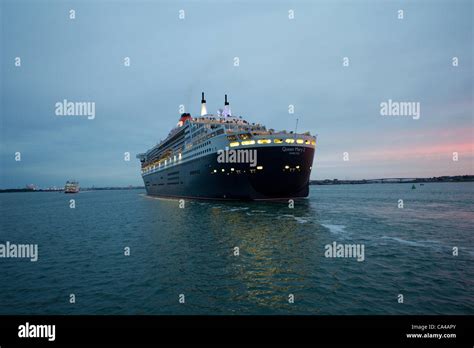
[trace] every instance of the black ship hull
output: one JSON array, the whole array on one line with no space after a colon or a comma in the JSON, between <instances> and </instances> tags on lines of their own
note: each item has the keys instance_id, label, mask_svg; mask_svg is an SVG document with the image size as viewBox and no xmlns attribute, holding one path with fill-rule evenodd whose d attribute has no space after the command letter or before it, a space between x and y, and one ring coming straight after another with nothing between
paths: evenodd
<instances>
[{"instance_id":1,"label":"black ship hull","mask_svg":"<svg viewBox=\"0 0 474 348\"><path fill-rule=\"evenodd\" d=\"M160 171L144 175L143 177L147 194L154 196L178 198L240 200L265 200L298 198L307 197L309 193L309 182L315 148L301 146L257 147L257 164L253 167L246 163L219 163L217 152L191 161L172 166Z\"/></svg>"}]
</instances>

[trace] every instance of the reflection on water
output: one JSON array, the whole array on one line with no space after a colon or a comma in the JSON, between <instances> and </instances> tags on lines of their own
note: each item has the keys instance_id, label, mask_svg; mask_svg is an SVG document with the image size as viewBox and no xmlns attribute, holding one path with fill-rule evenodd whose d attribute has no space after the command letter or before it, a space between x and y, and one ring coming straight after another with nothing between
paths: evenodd
<instances>
[{"instance_id":1,"label":"reflection on water","mask_svg":"<svg viewBox=\"0 0 474 348\"><path fill-rule=\"evenodd\" d=\"M311 268L302 254L299 245L309 240L298 229L298 218L310 215L310 207L307 201L302 201L292 210L293 214L288 214L288 203L268 203L224 204L217 208L213 207L211 211L212 217L210 229L219 241L229 246L228 258L226 274L247 291L231 290L231 301L237 303L245 301L252 303L257 307L288 308L288 295L299 293L304 287L305 282L310 278ZM230 252L233 247L239 247L239 257Z\"/></svg>"}]
</instances>

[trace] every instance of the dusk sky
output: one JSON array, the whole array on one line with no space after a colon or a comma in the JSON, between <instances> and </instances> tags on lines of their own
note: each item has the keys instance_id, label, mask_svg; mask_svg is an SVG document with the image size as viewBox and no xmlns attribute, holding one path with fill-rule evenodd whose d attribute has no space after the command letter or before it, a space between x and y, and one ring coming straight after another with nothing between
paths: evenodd
<instances>
[{"instance_id":1,"label":"dusk sky","mask_svg":"<svg viewBox=\"0 0 474 348\"><path fill-rule=\"evenodd\" d=\"M139 162L134 156L148 149L165 137L178 120L180 103L193 115L199 115L201 91L205 91L209 111L214 113L224 104L224 94L228 94L233 113L277 130L294 130L297 117L299 132L309 131L319 136L311 179L352 179L394 177L421 177L474 174L473 1L463 1L132 1L1 1L0 67L1 79L0 188L17 187L33 184L40 186L62 186L68 179L77 179L82 186L142 185ZM95 102L95 118L55 115L55 104L64 99L75 102ZM420 103L420 119L406 116L381 116L380 104L389 101ZM131 161L124 161L124 152L131 152ZM124 57L130 57L130 66L124 66ZM349 57L349 66L343 66L343 57ZM295 114L288 113L289 104L294 105ZM21 152L21 161L15 161L15 152ZM343 152L349 153L349 161L343 161ZM75 19L70 19L70 9L75 9ZM240 65L234 67L234 57L239 57ZM289 19L289 10L294 10L294 19ZM453 152L458 152L458 161L453 161ZM17 56L21 59L21 66L15 66ZM180 10L184 10L185 18L179 19ZM453 66L453 57L457 57L458 66ZM400 8L405 18L398 18Z\"/></svg>"}]
</instances>

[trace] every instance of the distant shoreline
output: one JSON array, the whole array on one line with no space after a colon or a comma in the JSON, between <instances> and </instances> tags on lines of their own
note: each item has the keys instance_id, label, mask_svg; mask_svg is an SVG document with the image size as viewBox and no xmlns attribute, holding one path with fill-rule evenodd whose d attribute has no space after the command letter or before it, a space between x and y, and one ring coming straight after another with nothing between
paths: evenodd
<instances>
[{"instance_id":1,"label":"distant shoreline","mask_svg":"<svg viewBox=\"0 0 474 348\"><path fill-rule=\"evenodd\" d=\"M452 182L474 182L474 175L464 175L460 176L447 176L427 178L390 178L372 179L350 180L329 179L321 180L310 180L310 185L343 185L366 184L375 184L380 183L384 184L395 183L429 183ZM8 189L0 189L0 193L19 192L64 192L64 189L43 189L21 188L12 188ZM145 189L145 186L128 186L126 187L95 187L79 189L83 192L87 191L108 190L132 190Z\"/></svg>"},{"instance_id":2,"label":"distant shoreline","mask_svg":"<svg viewBox=\"0 0 474 348\"><path fill-rule=\"evenodd\" d=\"M42 189L20 188L15 188L13 189L0 189L0 193L19 192L55 192L64 193L64 189ZM92 191L109 190L128 190L145 189L145 187L143 186L135 186L133 187L102 187L86 188L82 188L81 187L80 192Z\"/></svg>"},{"instance_id":3,"label":"distant shoreline","mask_svg":"<svg viewBox=\"0 0 474 348\"><path fill-rule=\"evenodd\" d=\"M330 185L353 184L371 184L380 183L384 184L391 183L429 183L452 182L474 182L474 175L464 175L460 176L448 176L425 178L388 178L372 179L350 180L329 179L321 180L310 180L310 185Z\"/></svg>"}]
</instances>

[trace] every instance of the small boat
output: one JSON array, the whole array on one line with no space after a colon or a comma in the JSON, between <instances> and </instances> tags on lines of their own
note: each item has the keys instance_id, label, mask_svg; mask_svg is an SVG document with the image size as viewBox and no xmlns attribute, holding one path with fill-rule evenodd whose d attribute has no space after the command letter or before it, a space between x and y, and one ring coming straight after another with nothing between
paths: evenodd
<instances>
[{"instance_id":1,"label":"small boat","mask_svg":"<svg viewBox=\"0 0 474 348\"><path fill-rule=\"evenodd\" d=\"M412 187L412 189L416 189L415 184L413 184Z\"/></svg>"},{"instance_id":2,"label":"small boat","mask_svg":"<svg viewBox=\"0 0 474 348\"><path fill-rule=\"evenodd\" d=\"M79 191L79 183L76 181L67 181L64 189L64 193L68 194L69 193L78 193Z\"/></svg>"}]
</instances>

